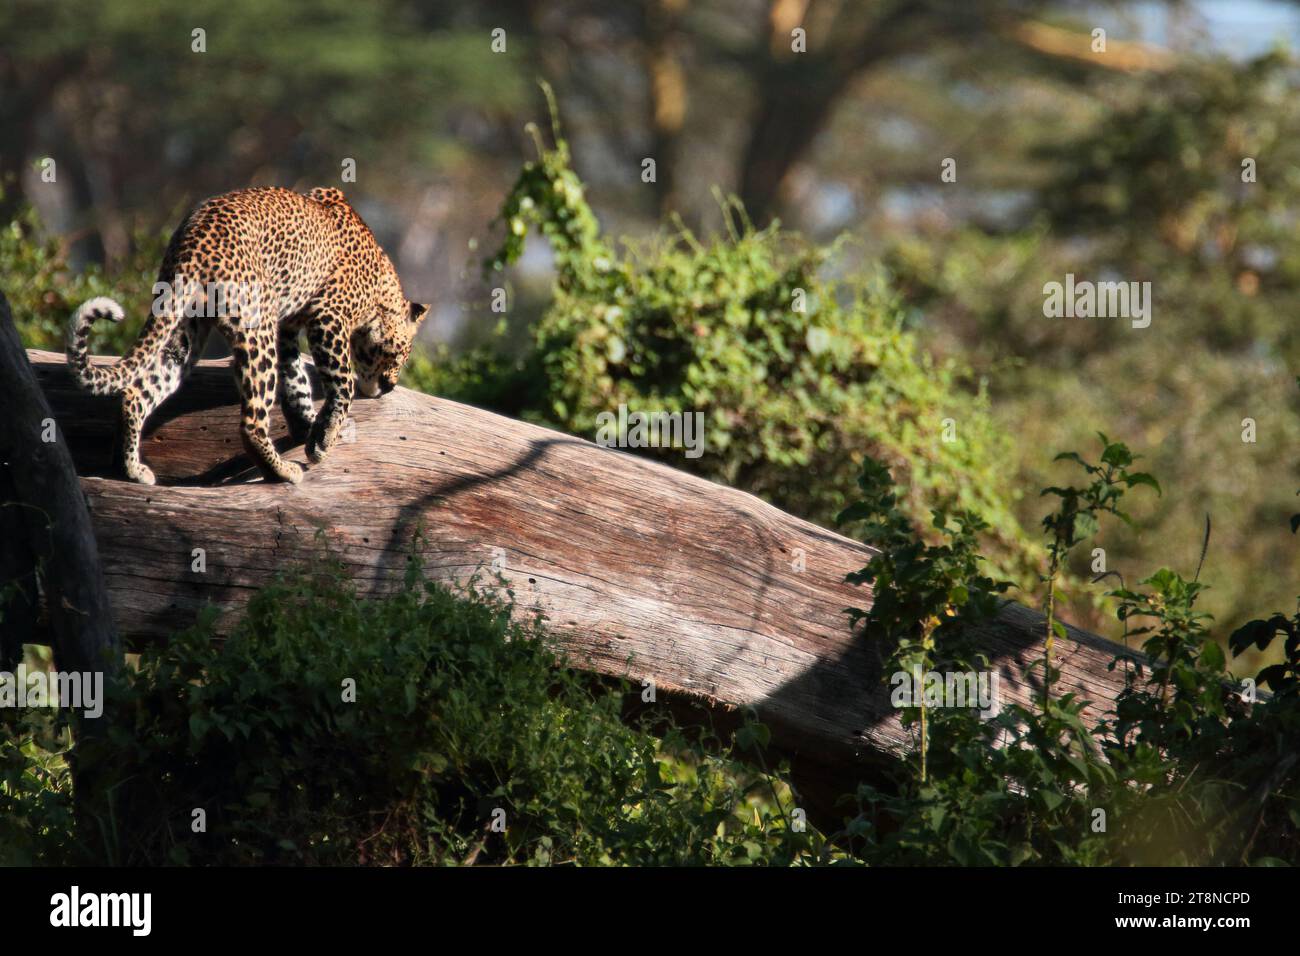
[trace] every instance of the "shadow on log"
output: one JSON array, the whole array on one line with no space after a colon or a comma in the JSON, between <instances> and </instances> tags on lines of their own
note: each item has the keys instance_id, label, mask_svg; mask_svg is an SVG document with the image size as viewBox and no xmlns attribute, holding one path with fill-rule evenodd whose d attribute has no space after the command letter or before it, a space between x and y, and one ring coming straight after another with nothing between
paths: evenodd
<instances>
[{"instance_id":1,"label":"shadow on log","mask_svg":"<svg viewBox=\"0 0 1300 956\"><path fill-rule=\"evenodd\" d=\"M852 792L867 763L908 750L910 737L897 720L870 636L850 633L844 608L870 606L870 592L843 582L873 554L868 547L784 513L754 497L628 454L466 406L400 388L384 399L354 401L355 442L339 444L324 464L309 466L300 446L287 454L308 469L302 485L265 484L240 448L237 398L225 362L206 362L155 416L141 451L161 483L152 488L117 480L113 464L118 403L77 390L60 355L33 351L29 356L73 452L90 505L118 630L137 644L189 626L202 605L217 605L226 621L274 574L308 562L325 542L343 560L363 593L374 595L399 587L408 554L418 552L430 577L459 583L496 566L510 585L520 612L541 611L569 664L603 675L653 681L660 695L702 701L722 724L749 706L771 727L773 749L790 760L806 806L825 814L835 795ZM1042 656L1043 618L1014 605L979 637L1000 672L1003 698L1030 704L1035 690L1021 675L1026 664ZM1120 646L1072 628L1056 650L1062 677L1055 689L1108 705L1122 686L1122 674L1106 670ZM194 572L196 549L201 549L206 570ZM289 443L277 412L280 449Z\"/></svg>"}]
</instances>

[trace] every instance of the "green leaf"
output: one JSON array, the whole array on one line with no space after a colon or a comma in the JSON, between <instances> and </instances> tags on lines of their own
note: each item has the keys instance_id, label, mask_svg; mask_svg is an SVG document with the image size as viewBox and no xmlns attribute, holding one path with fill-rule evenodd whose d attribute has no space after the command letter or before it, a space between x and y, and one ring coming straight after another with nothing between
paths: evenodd
<instances>
[{"instance_id":1,"label":"green leaf","mask_svg":"<svg viewBox=\"0 0 1300 956\"><path fill-rule=\"evenodd\" d=\"M1125 443L1109 443L1103 451L1101 458L1103 463L1116 467L1122 468L1132 463L1134 458Z\"/></svg>"},{"instance_id":2,"label":"green leaf","mask_svg":"<svg viewBox=\"0 0 1300 956\"><path fill-rule=\"evenodd\" d=\"M1086 463L1077 452L1061 452L1054 457L1053 461L1070 460L1082 466L1087 467Z\"/></svg>"},{"instance_id":3,"label":"green leaf","mask_svg":"<svg viewBox=\"0 0 1300 956\"><path fill-rule=\"evenodd\" d=\"M1206 641L1202 648L1200 656L1200 664L1217 672L1221 671L1225 668L1226 660L1223 650L1218 643L1211 639Z\"/></svg>"},{"instance_id":4,"label":"green leaf","mask_svg":"<svg viewBox=\"0 0 1300 956\"><path fill-rule=\"evenodd\" d=\"M1156 492L1158 496L1162 496L1162 490L1157 480L1151 475L1147 473L1140 472L1136 473L1126 473L1122 478L1129 487L1144 485L1153 488Z\"/></svg>"}]
</instances>

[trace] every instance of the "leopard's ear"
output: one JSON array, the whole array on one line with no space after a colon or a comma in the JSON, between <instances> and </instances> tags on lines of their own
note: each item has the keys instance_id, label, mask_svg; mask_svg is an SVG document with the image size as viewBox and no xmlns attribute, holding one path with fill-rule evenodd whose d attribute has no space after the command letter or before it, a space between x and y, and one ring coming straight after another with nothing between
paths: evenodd
<instances>
[{"instance_id":1,"label":"leopard's ear","mask_svg":"<svg viewBox=\"0 0 1300 956\"><path fill-rule=\"evenodd\" d=\"M408 302L409 310L409 320L414 324L418 324L426 317L430 306L412 301Z\"/></svg>"}]
</instances>

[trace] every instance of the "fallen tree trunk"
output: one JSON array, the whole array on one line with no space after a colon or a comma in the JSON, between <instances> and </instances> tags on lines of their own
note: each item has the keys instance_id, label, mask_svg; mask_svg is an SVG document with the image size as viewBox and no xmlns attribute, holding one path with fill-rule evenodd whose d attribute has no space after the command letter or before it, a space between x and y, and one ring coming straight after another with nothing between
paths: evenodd
<instances>
[{"instance_id":1,"label":"fallen tree trunk","mask_svg":"<svg viewBox=\"0 0 1300 956\"><path fill-rule=\"evenodd\" d=\"M119 481L112 467L117 403L84 394L73 385L60 355L32 351L30 358L75 454L91 509L118 629L136 641L161 638L192 623L200 606L216 604L227 620L274 574L308 562L326 544L345 562L363 593L376 594L398 587L407 556L417 552L432 578L462 582L479 572L501 572L523 612L541 611L570 664L601 674L653 681L659 694L702 700L721 716L752 706L772 730L773 743L824 810L831 795L852 791L866 761L910 748L881 678L882 648L850 630L843 609L870 606L870 591L843 582L872 557L870 548L782 512L755 498L619 451L403 388L380 400L354 402L355 442L341 444L297 486L263 483L240 448L236 397L225 363L204 362L177 396L158 412L142 451L162 484L153 488ZM1001 674L1002 699L1030 704L1037 689L1026 682L1022 668L1042 655L1043 618L1014 605L979 637ZM1074 691L1107 707L1123 683L1107 666L1121 647L1072 628L1055 646L1062 677L1054 692ZM289 445L277 414L279 448ZM300 446L288 456L306 463Z\"/></svg>"}]
</instances>

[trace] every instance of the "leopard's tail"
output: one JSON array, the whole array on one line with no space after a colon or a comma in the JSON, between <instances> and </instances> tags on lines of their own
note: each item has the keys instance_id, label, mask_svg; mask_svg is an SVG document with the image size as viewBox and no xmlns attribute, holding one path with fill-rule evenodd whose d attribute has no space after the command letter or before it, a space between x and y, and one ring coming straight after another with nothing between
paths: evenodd
<instances>
[{"instance_id":1,"label":"leopard's tail","mask_svg":"<svg viewBox=\"0 0 1300 956\"><path fill-rule=\"evenodd\" d=\"M106 319L119 324L125 317L125 312L117 302L107 297L96 297L85 302L75 311L68 325L65 354L74 379L83 388L97 395L113 395L121 393L135 377L138 371L167 340L175 324L176 316L167 313L149 317L139 338L125 356L113 365L92 366L89 360L88 338L91 327L96 320Z\"/></svg>"},{"instance_id":2,"label":"leopard's tail","mask_svg":"<svg viewBox=\"0 0 1300 956\"><path fill-rule=\"evenodd\" d=\"M121 392L126 378L122 361L112 366L92 366L89 360L88 339L92 324L97 320L106 318L115 323L121 322L125 317L124 309L115 301L107 297L96 297L85 302L75 311L68 325L66 347L67 362L74 378L81 387L97 395L111 395Z\"/></svg>"}]
</instances>

